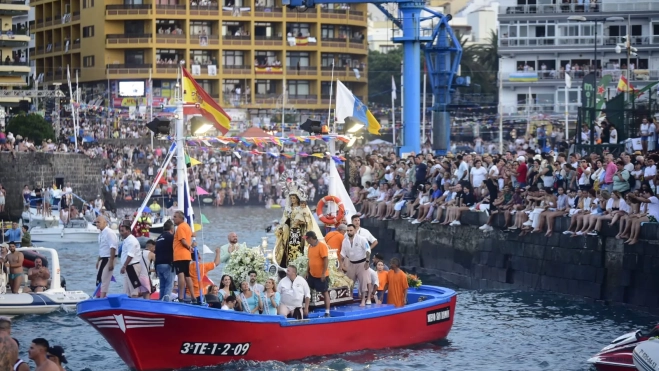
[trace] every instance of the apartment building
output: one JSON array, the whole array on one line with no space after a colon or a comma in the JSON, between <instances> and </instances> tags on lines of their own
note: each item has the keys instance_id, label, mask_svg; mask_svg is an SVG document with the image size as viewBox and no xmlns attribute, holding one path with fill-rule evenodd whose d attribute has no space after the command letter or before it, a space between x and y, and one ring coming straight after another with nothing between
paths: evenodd
<instances>
[{"instance_id":1,"label":"apartment building","mask_svg":"<svg viewBox=\"0 0 659 371\"><path fill-rule=\"evenodd\" d=\"M12 89L26 86L31 71L27 57L21 50L27 50L30 41L30 38L27 26L21 27L15 26L13 19L17 17L27 17L30 7L26 0L0 0L0 54L0 86L3 89ZM21 98L8 98L2 97L0 100L0 106L5 107L17 105Z\"/></svg>"},{"instance_id":2,"label":"apartment building","mask_svg":"<svg viewBox=\"0 0 659 371\"><path fill-rule=\"evenodd\" d=\"M295 113L327 113L332 76L341 80L360 98L367 102L367 29L366 4L321 6L304 11L282 7L281 0L124 0L33 0L31 4L35 9L35 50L31 55L38 73L44 73L45 83L66 82L66 70L69 65L74 76L76 70L86 93L86 101L103 99L113 107L143 104L149 75L153 80L154 105L165 103L174 96L178 67L183 63L206 91L226 108L232 110L242 117L264 114L281 109L287 91L286 109Z\"/></svg>"}]
</instances>

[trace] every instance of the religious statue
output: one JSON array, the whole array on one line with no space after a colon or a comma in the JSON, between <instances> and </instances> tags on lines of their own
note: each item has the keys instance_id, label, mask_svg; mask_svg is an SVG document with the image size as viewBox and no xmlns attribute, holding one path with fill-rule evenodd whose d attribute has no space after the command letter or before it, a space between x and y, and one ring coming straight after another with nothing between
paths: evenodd
<instances>
[{"instance_id":1,"label":"religious statue","mask_svg":"<svg viewBox=\"0 0 659 371\"><path fill-rule=\"evenodd\" d=\"M278 226L275 231L276 241L274 252L277 264L282 268L286 268L288 264L304 254L305 254L305 242L303 238L307 231L313 229L313 218L309 209L306 205L306 194L303 189L303 185L295 182L293 177L289 177L284 173L285 181L284 190L287 197L287 203L282 217Z\"/></svg>"}]
</instances>

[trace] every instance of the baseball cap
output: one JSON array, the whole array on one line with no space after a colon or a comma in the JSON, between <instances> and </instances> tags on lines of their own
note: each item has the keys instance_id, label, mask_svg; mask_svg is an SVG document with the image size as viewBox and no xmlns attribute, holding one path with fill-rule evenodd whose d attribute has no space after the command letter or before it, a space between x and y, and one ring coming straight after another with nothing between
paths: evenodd
<instances>
[{"instance_id":1,"label":"baseball cap","mask_svg":"<svg viewBox=\"0 0 659 371\"><path fill-rule=\"evenodd\" d=\"M60 361L62 363L68 363L65 356L64 349L60 346L54 346L48 348L48 353L52 355L57 357Z\"/></svg>"}]
</instances>

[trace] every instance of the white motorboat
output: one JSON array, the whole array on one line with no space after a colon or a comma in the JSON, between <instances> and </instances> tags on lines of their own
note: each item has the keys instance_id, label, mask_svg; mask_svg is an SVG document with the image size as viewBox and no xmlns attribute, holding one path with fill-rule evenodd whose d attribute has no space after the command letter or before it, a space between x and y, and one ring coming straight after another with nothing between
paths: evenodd
<instances>
[{"instance_id":1,"label":"white motorboat","mask_svg":"<svg viewBox=\"0 0 659 371\"><path fill-rule=\"evenodd\" d=\"M171 219L170 218L169 216L162 218L158 218L160 219L157 223L153 223L149 229L150 233L161 234L163 231L163 227L165 222ZM157 218L154 216L152 216L153 219Z\"/></svg>"},{"instance_id":2,"label":"white motorboat","mask_svg":"<svg viewBox=\"0 0 659 371\"><path fill-rule=\"evenodd\" d=\"M65 282L60 274L60 268L58 255L56 250L51 248L37 247L31 247L29 248L18 248L17 251L22 251L25 257L24 264L23 285L21 288L21 293L14 294L7 288L8 280L8 274L4 273L0 273L0 315L46 314L59 310L60 308L69 309L74 309L79 302L89 299L89 295L82 291L66 291ZM43 265L49 269L51 276L47 290L37 293L26 293L22 292L24 288L29 287L29 283L27 273L28 269L34 265L34 259L39 256L42 259Z\"/></svg>"},{"instance_id":3,"label":"white motorboat","mask_svg":"<svg viewBox=\"0 0 659 371\"><path fill-rule=\"evenodd\" d=\"M58 220L43 220L36 223L32 223L33 225L29 231L31 235L33 243L51 243L55 242L78 243L93 243L98 241L98 236L100 232L96 226L83 219L75 219L71 220L65 225ZM116 234L119 232L115 230Z\"/></svg>"}]
</instances>

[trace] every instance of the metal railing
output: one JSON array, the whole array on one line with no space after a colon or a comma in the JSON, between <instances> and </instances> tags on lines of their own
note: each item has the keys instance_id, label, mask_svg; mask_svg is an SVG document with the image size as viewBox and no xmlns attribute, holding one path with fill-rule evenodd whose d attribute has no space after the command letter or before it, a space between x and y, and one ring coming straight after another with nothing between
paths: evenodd
<instances>
[{"instance_id":1,"label":"metal railing","mask_svg":"<svg viewBox=\"0 0 659 371\"><path fill-rule=\"evenodd\" d=\"M659 70L637 69L631 70L629 76L627 76L627 70L619 69L605 69L596 71L598 78L605 76L611 76L611 84L617 84L621 76L625 76L631 81L653 81L659 79ZM519 71L515 72L502 72L502 80L510 82L511 75L520 74L524 73L527 81L513 81L511 82L531 83L534 81L529 81L528 74L537 74L537 81L556 81L557 84L564 84L565 75L565 71L557 70L526 71L528 72ZM572 70L569 73L573 80L580 80L591 71L584 70Z\"/></svg>"},{"instance_id":2,"label":"metal railing","mask_svg":"<svg viewBox=\"0 0 659 371\"><path fill-rule=\"evenodd\" d=\"M597 13L602 11L602 4L586 4L569 3L565 4L552 4L524 5L502 6L499 7L499 14L502 16L520 14L545 14L568 13Z\"/></svg>"},{"instance_id":3,"label":"metal railing","mask_svg":"<svg viewBox=\"0 0 659 371\"><path fill-rule=\"evenodd\" d=\"M595 43L595 36L563 36L541 37L504 37L499 38L499 46L505 47L524 46L581 46L585 45L589 47L593 47ZM623 42L621 36L609 36L597 35L597 46L614 48L618 44ZM630 37L633 45L643 45L650 46L659 42L659 35L656 36L644 35Z\"/></svg>"}]
</instances>

